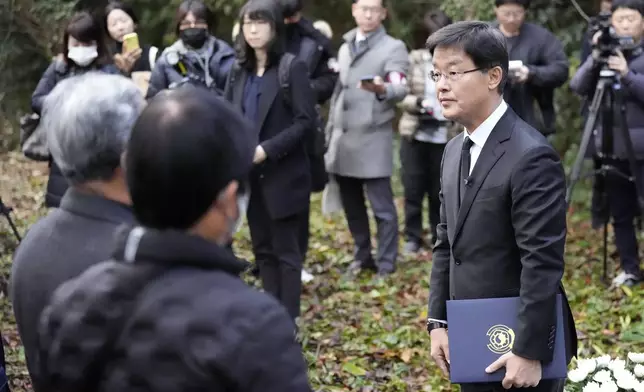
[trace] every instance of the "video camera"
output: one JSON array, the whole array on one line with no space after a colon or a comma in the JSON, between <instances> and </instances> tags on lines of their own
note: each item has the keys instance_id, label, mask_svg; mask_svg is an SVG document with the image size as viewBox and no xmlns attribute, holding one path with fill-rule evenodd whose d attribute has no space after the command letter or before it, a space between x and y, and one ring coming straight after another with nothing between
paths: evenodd
<instances>
[{"instance_id":1,"label":"video camera","mask_svg":"<svg viewBox=\"0 0 644 392\"><path fill-rule=\"evenodd\" d=\"M169 89L174 89L184 85L190 85L204 88L215 91L218 95L223 95L223 91L219 91L213 79L209 84L203 74L198 65L187 56L185 54L171 51L166 54L166 57L169 65L173 67L182 75L182 79L180 81L170 84Z\"/></svg>"},{"instance_id":2,"label":"video camera","mask_svg":"<svg viewBox=\"0 0 644 392\"><path fill-rule=\"evenodd\" d=\"M617 35L612 25L611 18L612 14L609 12L603 12L591 21L590 28L591 37L594 37L599 31L601 33L597 42L593 44L593 51L597 50L599 54L598 59L601 63L605 64L610 56L616 55L617 50L626 51L634 49L636 45L632 37L624 37Z\"/></svg>"}]
</instances>

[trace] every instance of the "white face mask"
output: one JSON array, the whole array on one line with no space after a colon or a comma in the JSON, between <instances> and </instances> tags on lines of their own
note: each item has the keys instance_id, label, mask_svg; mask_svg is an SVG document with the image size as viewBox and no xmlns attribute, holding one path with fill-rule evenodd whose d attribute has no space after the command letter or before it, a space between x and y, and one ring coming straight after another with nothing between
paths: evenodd
<instances>
[{"instance_id":1,"label":"white face mask","mask_svg":"<svg viewBox=\"0 0 644 392\"><path fill-rule=\"evenodd\" d=\"M97 48L94 44L94 46L86 46L70 47L68 50L68 58L81 67L84 67L92 63L98 56Z\"/></svg>"}]
</instances>

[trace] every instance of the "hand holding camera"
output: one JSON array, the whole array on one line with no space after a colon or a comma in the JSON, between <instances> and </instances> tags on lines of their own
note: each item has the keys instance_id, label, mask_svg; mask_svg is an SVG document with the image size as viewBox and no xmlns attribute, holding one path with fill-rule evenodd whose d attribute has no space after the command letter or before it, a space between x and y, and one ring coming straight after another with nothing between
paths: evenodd
<instances>
[{"instance_id":1,"label":"hand holding camera","mask_svg":"<svg viewBox=\"0 0 644 392\"><path fill-rule=\"evenodd\" d=\"M629 69L628 64L621 50L617 50L615 56L609 56L607 63L609 69L613 70L619 73L623 77L628 73Z\"/></svg>"}]
</instances>

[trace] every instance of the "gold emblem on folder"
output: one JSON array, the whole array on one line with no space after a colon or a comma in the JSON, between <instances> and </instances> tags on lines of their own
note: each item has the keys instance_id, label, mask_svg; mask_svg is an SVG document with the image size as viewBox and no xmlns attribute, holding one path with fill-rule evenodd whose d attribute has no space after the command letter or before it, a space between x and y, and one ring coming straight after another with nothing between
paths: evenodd
<instances>
[{"instance_id":1,"label":"gold emblem on folder","mask_svg":"<svg viewBox=\"0 0 644 392\"><path fill-rule=\"evenodd\" d=\"M497 354L504 354L510 352L513 346L515 335L514 331L510 328L504 325L495 325L490 328L489 329L486 334L489 338L489 342L487 346L490 351Z\"/></svg>"}]
</instances>

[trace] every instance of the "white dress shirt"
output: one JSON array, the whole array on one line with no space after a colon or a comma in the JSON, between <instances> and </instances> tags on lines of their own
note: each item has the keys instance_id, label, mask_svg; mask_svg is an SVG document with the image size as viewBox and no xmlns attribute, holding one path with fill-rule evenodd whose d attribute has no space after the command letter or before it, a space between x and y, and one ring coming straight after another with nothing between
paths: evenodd
<instances>
[{"instance_id":1,"label":"white dress shirt","mask_svg":"<svg viewBox=\"0 0 644 392\"><path fill-rule=\"evenodd\" d=\"M464 137L469 137L474 143L470 149L471 159L469 176L470 176L483 147L492 131L498 122L506 111L508 106L503 99L500 103L498 106L483 123L480 124L474 131L470 132L465 128Z\"/></svg>"},{"instance_id":2,"label":"white dress shirt","mask_svg":"<svg viewBox=\"0 0 644 392\"><path fill-rule=\"evenodd\" d=\"M356 31L356 36L355 40L356 44L357 44L367 39L367 36L364 34L359 30Z\"/></svg>"},{"instance_id":3,"label":"white dress shirt","mask_svg":"<svg viewBox=\"0 0 644 392\"><path fill-rule=\"evenodd\" d=\"M483 147L492 131L507 109L507 105L503 99L497 107L483 123L482 123L471 133L465 128L464 137L469 137L474 143L470 149L471 158L470 163L470 170L469 175L471 175L472 171L481 152ZM439 322L447 325L447 321L438 319L428 318L428 321L433 322Z\"/></svg>"}]
</instances>

